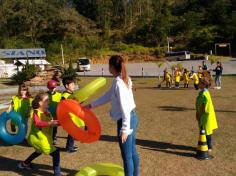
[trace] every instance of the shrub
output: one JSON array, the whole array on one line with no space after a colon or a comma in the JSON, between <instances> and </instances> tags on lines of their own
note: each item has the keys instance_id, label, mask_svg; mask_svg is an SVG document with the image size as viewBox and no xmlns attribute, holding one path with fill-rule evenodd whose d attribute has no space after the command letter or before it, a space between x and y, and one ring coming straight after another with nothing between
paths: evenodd
<instances>
[{"instance_id":1,"label":"shrub","mask_svg":"<svg viewBox=\"0 0 236 176\"><path fill-rule=\"evenodd\" d=\"M114 51L120 52L123 51L128 50L129 46L127 44L120 42L118 43L117 43L113 45L111 45L111 49Z\"/></svg>"},{"instance_id":2,"label":"shrub","mask_svg":"<svg viewBox=\"0 0 236 176\"><path fill-rule=\"evenodd\" d=\"M13 75L11 78L13 84L18 84L19 85L25 82L26 81L26 77L27 77L25 72L21 72L23 71L19 72L18 73Z\"/></svg>"},{"instance_id":3,"label":"shrub","mask_svg":"<svg viewBox=\"0 0 236 176\"><path fill-rule=\"evenodd\" d=\"M31 65L27 62L25 66L23 67L22 71L20 71L12 76L11 79L14 84L19 84L19 85L25 82L26 81L28 81L36 76L36 69L34 65Z\"/></svg>"},{"instance_id":4,"label":"shrub","mask_svg":"<svg viewBox=\"0 0 236 176\"><path fill-rule=\"evenodd\" d=\"M75 70L72 65L72 61L70 59L69 66L68 68L64 68L62 75L62 79L63 78L69 77L75 80L78 76L76 72L76 68Z\"/></svg>"}]
</instances>

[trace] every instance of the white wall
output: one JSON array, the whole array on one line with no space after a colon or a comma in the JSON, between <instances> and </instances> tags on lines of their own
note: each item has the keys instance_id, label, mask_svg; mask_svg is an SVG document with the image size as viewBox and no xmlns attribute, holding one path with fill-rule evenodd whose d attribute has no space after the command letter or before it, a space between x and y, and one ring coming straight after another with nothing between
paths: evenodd
<instances>
[{"instance_id":1,"label":"white wall","mask_svg":"<svg viewBox=\"0 0 236 176\"><path fill-rule=\"evenodd\" d=\"M12 76L13 74L17 73L17 67L13 64L0 64L0 78L8 78Z\"/></svg>"}]
</instances>

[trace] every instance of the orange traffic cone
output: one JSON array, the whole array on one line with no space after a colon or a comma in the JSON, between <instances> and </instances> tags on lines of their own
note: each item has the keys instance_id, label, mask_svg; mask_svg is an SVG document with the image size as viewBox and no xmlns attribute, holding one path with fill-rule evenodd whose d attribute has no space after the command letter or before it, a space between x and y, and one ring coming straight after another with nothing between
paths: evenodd
<instances>
[{"instance_id":1,"label":"orange traffic cone","mask_svg":"<svg viewBox=\"0 0 236 176\"><path fill-rule=\"evenodd\" d=\"M197 151L196 156L197 159L202 160L208 160L213 158L213 157L209 155L208 151L208 147L206 137L205 130L201 129L200 132L198 143Z\"/></svg>"}]
</instances>

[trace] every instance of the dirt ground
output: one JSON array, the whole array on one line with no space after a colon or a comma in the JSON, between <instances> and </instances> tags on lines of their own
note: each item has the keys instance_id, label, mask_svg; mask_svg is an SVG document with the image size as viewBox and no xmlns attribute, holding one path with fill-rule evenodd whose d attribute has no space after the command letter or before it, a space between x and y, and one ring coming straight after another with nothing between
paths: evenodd
<instances>
[{"instance_id":1,"label":"dirt ground","mask_svg":"<svg viewBox=\"0 0 236 176\"><path fill-rule=\"evenodd\" d=\"M196 97L198 92L192 89L182 89L176 90L158 89L154 87L157 83L156 78L133 78L135 99L137 104L137 112L140 120L137 141L137 146L140 156L140 176L236 176L236 129L236 77L223 77L223 90L218 90L210 89L215 107L219 125L219 129L215 131L213 138L213 154L215 158L209 161L199 161L194 158L195 150L198 138L198 128L195 119L195 111L194 106ZM66 141L66 134L61 127L58 136L58 141L61 152L61 164L62 170L65 174L74 175L81 167L100 162L110 162L118 164L122 164L118 144L116 140L116 124L109 117L109 105L93 110L100 119L102 126L102 135L100 141L90 144L83 144L76 142L79 149L78 153L70 154L66 153L64 149ZM8 146L0 142L0 176L6 175L13 176L19 175L30 176L47 176L52 174L52 160L49 156L44 155L34 161L34 171L21 171L16 168L17 163L25 158L34 151L32 147L25 145ZM109 84L92 99L93 100L109 87L111 80L109 80ZM85 84L92 78L82 78L81 85Z\"/></svg>"}]
</instances>

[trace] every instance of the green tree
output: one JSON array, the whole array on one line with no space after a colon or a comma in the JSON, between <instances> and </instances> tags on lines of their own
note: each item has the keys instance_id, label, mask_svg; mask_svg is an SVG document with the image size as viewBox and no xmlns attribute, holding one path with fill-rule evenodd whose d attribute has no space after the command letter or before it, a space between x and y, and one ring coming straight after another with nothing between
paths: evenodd
<instances>
[{"instance_id":1,"label":"green tree","mask_svg":"<svg viewBox=\"0 0 236 176\"><path fill-rule=\"evenodd\" d=\"M62 75L62 78L64 78L68 77L74 79L75 81L78 76L76 72L76 69L73 68L72 61L70 60L68 68L64 68Z\"/></svg>"}]
</instances>

